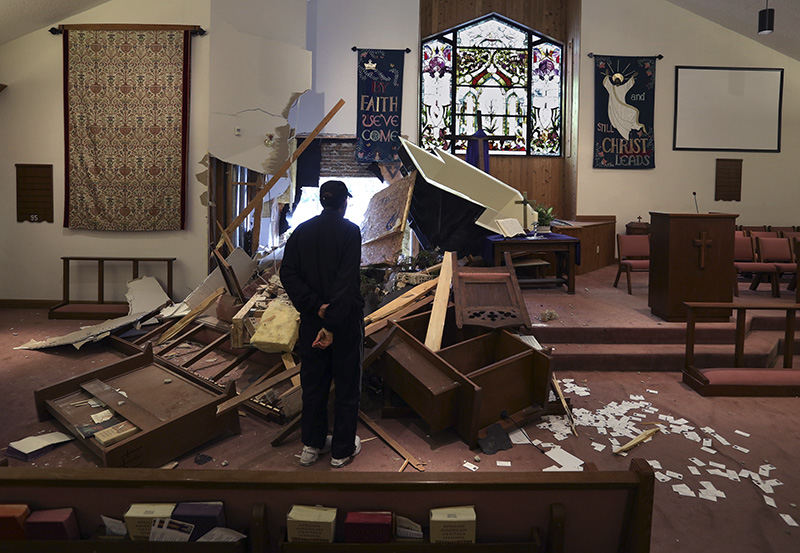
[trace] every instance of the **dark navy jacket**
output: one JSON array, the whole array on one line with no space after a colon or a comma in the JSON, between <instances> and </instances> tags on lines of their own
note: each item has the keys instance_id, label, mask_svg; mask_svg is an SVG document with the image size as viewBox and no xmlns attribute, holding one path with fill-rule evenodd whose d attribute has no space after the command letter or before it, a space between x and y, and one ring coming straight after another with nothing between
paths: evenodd
<instances>
[{"instance_id":1,"label":"dark navy jacket","mask_svg":"<svg viewBox=\"0 0 800 553\"><path fill-rule=\"evenodd\" d=\"M286 244L280 272L281 281L294 306L300 313L302 322L310 323L314 317L325 328L335 333L344 326L349 327L362 320L364 301L360 292L360 274L361 234L358 226L342 217L335 209L324 209L321 214L299 225L293 232ZM317 316L320 305L329 304L324 321L320 321Z\"/></svg>"}]
</instances>

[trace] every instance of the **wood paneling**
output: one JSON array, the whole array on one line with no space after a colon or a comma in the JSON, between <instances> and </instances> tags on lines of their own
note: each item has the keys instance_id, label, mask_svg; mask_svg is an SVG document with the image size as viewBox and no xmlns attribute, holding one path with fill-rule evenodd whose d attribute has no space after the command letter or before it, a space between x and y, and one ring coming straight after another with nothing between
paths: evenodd
<instances>
[{"instance_id":1,"label":"wood paneling","mask_svg":"<svg viewBox=\"0 0 800 553\"><path fill-rule=\"evenodd\" d=\"M494 11L565 44L566 53L567 25L566 7L569 0L420 0L420 34L423 38L480 17ZM495 177L521 191L527 192L529 198L546 205L552 205L558 217L567 217L575 213L576 205L574 194L566 194L564 182L564 158L509 156L491 156L490 172Z\"/></svg>"}]
</instances>

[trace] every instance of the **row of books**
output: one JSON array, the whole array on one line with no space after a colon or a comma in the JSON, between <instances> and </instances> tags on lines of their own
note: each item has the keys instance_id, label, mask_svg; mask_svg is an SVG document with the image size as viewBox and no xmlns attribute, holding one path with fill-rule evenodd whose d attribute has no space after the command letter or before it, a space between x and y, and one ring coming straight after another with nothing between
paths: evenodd
<instances>
[{"instance_id":1,"label":"row of books","mask_svg":"<svg viewBox=\"0 0 800 553\"><path fill-rule=\"evenodd\" d=\"M225 527L224 504L220 501L204 502L158 503L135 503L130 505L122 520L101 515L105 538L131 539L137 541L171 541L176 542L199 541L237 541L247 536ZM0 540L78 540L81 536L75 511L72 507L31 511L27 504L0 504Z\"/></svg>"},{"instance_id":2,"label":"row of books","mask_svg":"<svg viewBox=\"0 0 800 553\"><path fill-rule=\"evenodd\" d=\"M346 513L343 523L343 534L341 541L349 543L378 543L396 540L424 540L422 525L407 518L388 511L352 511ZM287 538L289 542L334 542L338 509L331 507L299 505L293 505L287 515ZM456 506L431 509L429 516L430 543L474 543L476 532L476 517L474 506Z\"/></svg>"}]
</instances>

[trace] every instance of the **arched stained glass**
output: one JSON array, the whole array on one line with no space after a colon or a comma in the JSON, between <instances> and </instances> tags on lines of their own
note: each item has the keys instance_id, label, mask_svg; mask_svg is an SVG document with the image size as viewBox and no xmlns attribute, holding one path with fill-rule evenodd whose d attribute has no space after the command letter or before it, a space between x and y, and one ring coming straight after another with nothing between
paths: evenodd
<instances>
[{"instance_id":1,"label":"arched stained glass","mask_svg":"<svg viewBox=\"0 0 800 553\"><path fill-rule=\"evenodd\" d=\"M420 122L420 144L427 149L442 148L458 154L466 150L467 138L478 130L478 111L484 132L498 139L489 141L490 153L561 156L562 46L554 41L497 14L490 15L425 39L422 43Z\"/></svg>"}]
</instances>

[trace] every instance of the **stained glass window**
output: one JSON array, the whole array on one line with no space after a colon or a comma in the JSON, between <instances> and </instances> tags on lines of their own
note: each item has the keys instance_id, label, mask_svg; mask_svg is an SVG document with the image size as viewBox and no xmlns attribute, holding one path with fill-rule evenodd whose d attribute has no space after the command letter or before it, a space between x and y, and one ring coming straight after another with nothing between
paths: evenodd
<instances>
[{"instance_id":1,"label":"stained glass window","mask_svg":"<svg viewBox=\"0 0 800 553\"><path fill-rule=\"evenodd\" d=\"M498 139L489 141L490 153L561 156L562 69L562 45L527 28L497 14L490 15L425 39L422 43L420 123L420 144L427 149L441 148L456 153L464 153L470 136L478 130L478 111L484 132Z\"/></svg>"}]
</instances>

